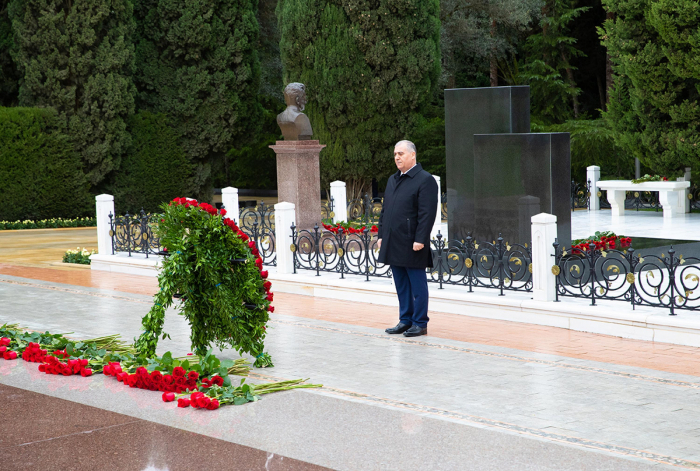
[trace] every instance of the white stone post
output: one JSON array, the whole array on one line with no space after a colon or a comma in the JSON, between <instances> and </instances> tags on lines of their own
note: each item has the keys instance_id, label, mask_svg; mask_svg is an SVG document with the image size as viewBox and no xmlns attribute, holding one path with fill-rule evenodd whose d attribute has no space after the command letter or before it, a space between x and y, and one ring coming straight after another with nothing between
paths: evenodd
<instances>
[{"instance_id":1,"label":"white stone post","mask_svg":"<svg viewBox=\"0 0 700 471\"><path fill-rule=\"evenodd\" d=\"M554 249L553 245L557 236L557 220L556 216L545 213L541 213L531 218L532 254L533 299L540 301L555 301L556 280L555 276L552 272L552 266L555 264Z\"/></svg>"},{"instance_id":2,"label":"white stone post","mask_svg":"<svg viewBox=\"0 0 700 471\"><path fill-rule=\"evenodd\" d=\"M110 213L115 218L114 200L114 196L107 194L100 194L95 197L96 203L96 216L97 228L98 250L99 255L112 255L112 239L110 235L110 230L111 230L109 217Z\"/></svg>"},{"instance_id":3,"label":"white stone post","mask_svg":"<svg viewBox=\"0 0 700 471\"><path fill-rule=\"evenodd\" d=\"M238 189L234 187L227 187L222 189L222 203L227 212L225 217L234 220L234 222L237 222L239 218L239 206Z\"/></svg>"},{"instance_id":4,"label":"white stone post","mask_svg":"<svg viewBox=\"0 0 700 471\"><path fill-rule=\"evenodd\" d=\"M333 223L336 223L340 221L346 222L348 221L347 208L347 202L346 183L342 181L335 181L330 183L330 196L333 201Z\"/></svg>"},{"instance_id":5,"label":"white stone post","mask_svg":"<svg viewBox=\"0 0 700 471\"><path fill-rule=\"evenodd\" d=\"M689 198L690 192L690 188L689 188L684 191L684 203L685 213L690 213L691 205L691 201ZM683 181L691 181L691 167L686 167L683 179Z\"/></svg>"},{"instance_id":6,"label":"white stone post","mask_svg":"<svg viewBox=\"0 0 700 471\"><path fill-rule=\"evenodd\" d=\"M599 199L597 195L598 191L597 184L600 179L600 167L595 165L587 167L587 181L590 181L590 195L589 199L590 203L590 210L595 211L600 210L600 204Z\"/></svg>"},{"instance_id":7,"label":"white stone post","mask_svg":"<svg viewBox=\"0 0 700 471\"><path fill-rule=\"evenodd\" d=\"M282 202L274 205L275 211L275 244L277 255L277 273L293 273L293 254L290 248L292 241L292 232L291 227L295 220L295 204L287 202Z\"/></svg>"},{"instance_id":8,"label":"white stone post","mask_svg":"<svg viewBox=\"0 0 700 471\"><path fill-rule=\"evenodd\" d=\"M443 225L442 221L441 210L441 177L434 175L433 176L436 181L437 185L437 210L433 226L431 232L431 239L435 238L439 231L443 237L443 240L447 241L448 233L447 224Z\"/></svg>"}]
</instances>

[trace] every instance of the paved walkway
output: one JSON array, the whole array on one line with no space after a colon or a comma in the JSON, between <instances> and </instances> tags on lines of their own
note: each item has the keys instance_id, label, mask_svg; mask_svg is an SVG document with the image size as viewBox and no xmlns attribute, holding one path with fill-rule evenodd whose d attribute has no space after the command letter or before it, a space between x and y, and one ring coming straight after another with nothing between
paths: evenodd
<instances>
[{"instance_id":1,"label":"paved walkway","mask_svg":"<svg viewBox=\"0 0 700 471\"><path fill-rule=\"evenodd\" d=\"M163 403L155 392L129 389L101 375L89 378L47 376L38 372L34 363L0 361L0 421L12 430L21 428L17 418L26 419L23 439L0 433L0 461L13 469L44 469L53 457L67 469L61 450L76 442L56 430L73 430L87 449L105 458L102 464L110 469L185 469L175 450L198 447L208 439L236 463L241 452L251 460L247 469L312 469L312 465L340 469L595 470L700 469L700 349L624 339L547 327L431 312L430 336L411 339L383 334L383 329L397 320L394 308L277 293L267 344L276 368L254 371L254 381L304 377L325 385L323 389L295 391L267 396L257 403L205 412L181 409ZM138 336L141 317L148 311L157 282L153 278L54 268L8 259L0 265L0 322L16 322L33 329L72 333L75 338L120 333L127 339ZM185 320L170 310L165 325L172 338L160 343L158 352L188 353L189 330ZM96 463L76 452L77 469L95 469ZM104 440L114 440L116 455L102 454ZM102 429L101 422L118 425L113 434ZM131 451L126 436L139 438ZM224 351L221 357L236 358L236 352ZM33 410L43 410L46 414L29 414Z\"/></svg>"},{"instance_id":2,"label":"paved walkway","mask_svg":"<svg viewBox=\"0 0 700 471\"><path fill-rule=\"evenodd\" d=\"M17 362L0 366L0 383L54 396L267 451L305 462L337 469L649 469L670 464L700 469L700 371L697 367L700 349L628 340L545 327L433 313L430 336L415 340L385 335L380 329L393 322L392 308L290 295L277 295L267 344L277 366L257 373L259 379L308 377L325 385L322 391L302 391L266 398L257 405L224 408L202 420L169 407L147 392L125 391L101 375L88 381L35 374L33 365ZM18 322L31 328L74 333L78 337L118 332L128 339L138 335L141 316L150 308L150 295L142 291L155 289L154 279L111 275L118 292L100 277L93 283L91 271L62 272L64 283L56 283L56 270L5 266L0 266L0 322ZM165 326L173 340L161 342L159 350L187 354L188 328L184 320L171 311ZM235 358L237 354L227 350L220 355ZM220 429L231 421L238 425Z\"/></svg>"}]
</instances>

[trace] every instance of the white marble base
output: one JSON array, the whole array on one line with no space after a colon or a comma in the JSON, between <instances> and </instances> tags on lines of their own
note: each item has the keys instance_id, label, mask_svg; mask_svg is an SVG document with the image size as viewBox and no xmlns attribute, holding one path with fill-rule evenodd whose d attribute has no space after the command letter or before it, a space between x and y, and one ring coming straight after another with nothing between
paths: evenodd
<instances>
[{"instance_id":1,"label":"white marble base","mask_svg":"<svg viewBox=\"0 0 700 471\"><path fill-rule=\"evenodd\" d=\"M679 240L700 240L700 213L690 213L678 214L672 218L664 217L662 212L625 210L624 216L617 217L609 210L592 211L580 210L571 213L572 239L582 239L593 235L597 231L611 231L623 236Z\"/></svg>"},{"instance_id":2,"label":"white marble base","mask_svg":"<svg viewBox=\"0 0 700 471\"><path fill-rule=\"evenodd\" d=\"M91 263L90 268L94 270L106 271L116 273L147 276L157 276L158 272L157 269L161 256L152 255L147 258L141 254L132 254L130 258L127 253L121 253L114 255L104 255L94 254L90 256Z\"/></svg>"}]
</instances>

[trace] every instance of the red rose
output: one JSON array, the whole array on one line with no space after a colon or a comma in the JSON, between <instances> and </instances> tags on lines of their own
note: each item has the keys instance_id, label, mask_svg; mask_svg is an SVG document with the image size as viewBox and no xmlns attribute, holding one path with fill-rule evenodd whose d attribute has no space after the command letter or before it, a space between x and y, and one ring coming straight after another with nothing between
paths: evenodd
<instances>
[{"instance_id":1,"label":"red rose","mask_svg":"<svg viewBox=\"0 0 700 471\"><path fill-rule=\"evenodd\" d=\"M180 366L178 366L173 369L173 376L178 377L183 377L185 374L185 369Z\"/></svg>"},{"instance_id":2,"label":"red rose","mask_svg":"<svg viewBox=\"0 0 700 471\"><path fill-rule=\"evenodd\" d=\"M269 281L265 281L263 285L264 289L268 292L271 287L271 282Z\"/></svg>"},{"instance_id":3,"label":"red rose","mask_svg":"<svg viewBox=\"0 0 700 471\"><path fill-rule=\"evenodd\" d=\"M40 372L46 372L46 366L48 365L44 364L40 364L38 368Z\"/></svg>"},{"instance_id":4,"label":"red rose","mask_svg":"<svg viewBox=\"0 0 700 471\"><path fill-rule=\"evenodd\" d=\"M121 372L116 375L117 379L119 382L123 382L129 375L129 374L125 372Z\"/></svg>"},{"instance_id":5,"label":"red rose","mask_svg":"<svg viewBox=\"0 0 700 471\"><path fill-rule=\"evenodd\" d=\"M163 392L162 398L164 402L171 402L175 400L175 394L171 392L165 392L164 394Z\"/></svg>"},{"instance_id":6,"label":"red rose","mask_svg":"<svg viewBox=\"0 0 700 471\"><path fill-rule=\"evenodd\" d=\"M103 369L103 374L105 374L107 376L113 376L112 368L111 365L106 365Z\"/></svg>"},{"instance_id":7,"label":"red rose","mask_svg":"<svg viewBox=\"0 0 700 471\"><path fill-rule=\"evenodd\" d=\"M214 410L219 408L219 403L217 399L212 399L211 402L205 407L209 410Z\"/></svg>"},{"instance_id":8,"label":"red rose","mask_svg":"<svg viewBox=\"0 0 700 471\"><path fill-rule=\"evenodd\" d=\"M255 263L258 268L258 269L262 269L263 263L262 259L258 257L257 259L256 257Z\"/></svg>"},{"instance_id":9,"label":"red rose","mask_svg":"<svg viewBox=\"0 0 700 471\"><path fill-rule=\"evenodd\" d=\"M245 241L249 240L249 237L244 233L239 231L238 233L242 240Z\"/></svg>"},{"instance_id":10,"label":"red rose","mask_svg":"<svg viewBox=\"0 0 700 471\"><path fill-rule=\"evenodd\" d=\"M163 376L163 381L164 383L169 385L173 384L173 376L168 374Z\"/></svg>"},{"instance_id":11,"label":"red rose","mask_svg":"<svg viewBox=\"0 0 700 471\"><path fill-rule=\"evenodd\" d=\"M217 375L212 378L212 383L218 386L223 386L223 382L224 382L223 378Z\"/></svg>"},{"instance_id":12,"label":"red rose","mask_svg":"<svg viewBox=\"0 0 700 471\"><path fill-rule=\"evenodd\" d=\"M267 300L271 302L273 301L273 296L274 296L272 292L269 292L267 296Z\"/></svg>"},{"instance_id":13,"label":"red rose","mask_svg":"<svg viewBox=\"0 0 700 471\"><path fill-rule=\"evenodd\" d=\"M93 372L92 369L87 368L83 368L80 372L81 376L86 377L91 376Z\"/></svg>"},{"instance_id":14,"label":"red rose","mask_svg":"<svg viewBox=\"0 0 700 471\"><path fill-rule=\"evenodd\" d=\"M268 276L268 271L266 270L264 270L260 272L261 277L264 279L266 279Z\"/></svg>"},{"instance_id":15,"label":"red rose","mask_svg":"<svg viewBox=\"0 0 700 471\"><path fill-rule=\"evenodd\" d=\"M4 353L3 354L7 351L7 347L5 346L1 346L0 349L0 353Z\"/></svg>"},{"instance_id":16,"label":"red rose","mask_svg":"<svg viewBox=\"0 0 700 471\"><path fill-rule=\"evenodd\" d=\"M248 243L248 247L252 249L256 247L256 245L254 241L249 241Z\"/></svg>"},{"instance_id":17,"label":"red rose","mask_svg":"<svg viewBox=\"0 0 700 471\"><path fill-rule=\"evenodd\" d=\"M195 371L190 371L187 376L188 376L188 379L191 380L196 381L199 377L199 373Z\"/></svg>"},{"instance_id":18,"label":"red rose","mask_svg":"<svg viewBox=\"0 0 700 471\"><path fill-rule=\"evenodd\" d=\"M2 337L1 339L0 337L0 346L9 346L11 342L11 339L6 337Z\"/></svg>"},{"instance_id":19,"label":"red rose","mask_svg":"<svg viewBox=\"0 0 700 471\"><path fill-rule=\"evenodd\" d=\"M227 213L226 209L222 208L219 212L221 216L225 216Z\"/></svg>"},{"instance_id":20,"label":"red rose","mask_svg":"<svg viewBox=\"0 0 700 471\"><path fill-rule=\"evenodd\" d=\"M273 313L274 311L274 307L272 306L268 306L267 309L270 313Z\"/></svg>"},{"instance_id":21,"label":"red rose","mask_svg":"<svg viewBox=\"0 0 700 471\"><path fill-rule=\"evenodd\" d=\"M184 398L179 398L178 401L178 407L185 408L190 406L190 399Z\"/></svg>"},{"instance_id":22,"label":"red rose","mask_svg":"<svg viewBox=\"0 0 700 471\"><path fill-rule=\"evenodd\" d=\"M257 248L252 248L251 251L252 254L257 257L258 255L259 257L259 252Z\"/></svg>"},{"instance_id":23,"label":"red rose","mask_svg":"<svg viewBox=\"0 0 700 471\"><path fill-rule=\"evenodd\" d=\"M138 367L136 370L136 374L141 376L148 375L148 372L146 368L144 367Z\"/></svg>"}]
</instances>

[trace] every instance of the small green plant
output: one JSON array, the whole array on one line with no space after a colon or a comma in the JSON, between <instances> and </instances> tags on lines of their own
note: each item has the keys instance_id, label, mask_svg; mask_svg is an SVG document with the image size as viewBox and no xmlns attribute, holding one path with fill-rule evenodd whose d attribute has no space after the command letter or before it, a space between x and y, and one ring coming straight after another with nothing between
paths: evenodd
<instances>
[{"instance_id":1,"label":"small green plant","mask_svg":"<svg viewBox=\"0 0 700 471\"><path fill-rule=\"evenodd\" d=\"M86 248L77 247L76 249L70 249L66 251L63 257L63 263L73 263L89 265L90 263L90 255L97 253L95 250L90 251Z\"/></svg>"},{"instance_id":2,"label":"small green plant","mask_svg":"<svg viewBox=\"0 0 700 471\"><path fill-rule=\"evenodd\" d=\"M651 182L668 181L668 178L664 176L664 177L657 175L653 175L645 174L644 176L639 178L640 179L633 179L632 182L634 184L638 184L647 182Z\"/></svg>"}]
</instances>

